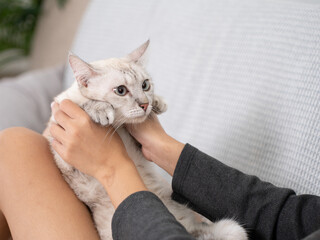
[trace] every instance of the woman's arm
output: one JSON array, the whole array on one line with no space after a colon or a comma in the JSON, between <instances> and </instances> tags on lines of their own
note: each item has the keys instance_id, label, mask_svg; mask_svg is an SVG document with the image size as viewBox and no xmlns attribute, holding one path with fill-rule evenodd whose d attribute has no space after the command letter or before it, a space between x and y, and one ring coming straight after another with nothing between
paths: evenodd
<instances>
[{"instance_id":1,"label":"woman's arm","mask_svg":"<svg viewBox=\"0 0 320 240\"><path fill-rule=\"evenodd\" d=\"M320 228L320 199L318 196L306 195L297 196L291 189L279 188L269 183L262 181L254 176L247 175L235 169L229 167L189 145L187 145L182 152L175 171L172 184L174 191L173 198L179 202L188 204L200 213L212 220L228 217L234 217L248 229L250 237L254 239L273 239L284 240L301 239Z\"/></svg>"},{"instance_id":2,"label":"woman's arm","mask_svg":"<svg viewBox=\"0 0 320 240\"><path fill-rule=\"evenodd\" d=\"M54 138L53 145L54 148L64 160L81 171L96 178L105 188L116 210L113 217L112 226L113 239L160 239L175 240L182 239L195 239L189 235L181 224L177 222L173 215L166 208L157 196L147 190L133 162L129 157L119 135L116 133L112 134L112 139L106 135L114 129L102 127L92 122L86 113L75 104L65 99L60 105L60 107L56 102L53 106L53 114L58 124L52 124L50 127L50 132Z\"/></svg>"},{"instance_id":3,"label":"woman's arm","mask_svg":"<svg viewBox=\"0 0 320 240\"><path fill-rule=\"evenodd\" d=\"M155 163L160 167L166 171L172 176L173 176L176 166L182 151L185 145L168 135L162 127L156 115L152 114L146 121L140 124L131 124L127 125L127 129L131 134L142 146L142 151L146 159Z\"/></svg>"},{"instance_id":4,"label":"woman's arm","mask_svg":"<svg viewBox=\"0 0 320 240\"><path fill-rule=\"evenodd\" d=\"M157 118L151 118L146 122L137 126L128 126L129 131L142 145L143 152L147 158L166 170L169 174L173 175L172 185L174 192L172 198L181 203L187 204L201 214L214 221L218 219L229 217L237 219L241 223L249 230L250 237L254 239L277 239L282 240L300 239L320 228L320 197L308 195L297 196L292 190L276 187L269 183L261 181L257 177L244 174L237 170L227 166L213 158L203 153L190 145L185 146L165 133Z\"/></svg>"},{"instance_id":5,"label":"woman's arm","mask_svg":"<svg viewBox=\"0 0 320 240\"><path fill-rule=\"evenodd\" d=\"M52 143L53 147L65 161L85 173L94 177L102 183L108 193L115 208L127 197L133 193L139 191L146 191L147 189L138 173L133 161L129 157L121 139L118 134L113 134L111 139L107 137L113 130L109 127L103 127L94 123L84 111L75 104L68 100L64 100L61 104L55 103L53 109L54 116L58 124L51 124L50 128L50 132L54 139Z\"/></svg>"}]
</instances>

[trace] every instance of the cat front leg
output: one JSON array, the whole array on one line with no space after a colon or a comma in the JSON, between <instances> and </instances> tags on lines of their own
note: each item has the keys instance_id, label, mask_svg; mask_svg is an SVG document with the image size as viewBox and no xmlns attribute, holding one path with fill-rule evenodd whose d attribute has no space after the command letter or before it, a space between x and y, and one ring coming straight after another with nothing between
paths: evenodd
<instances>
[{"instance_id":1,"label":"cat front leg","mask_svg":"<svg viewBox=\"0 0 320 240\"><path fill-rule=\"evenodd\" d=\"M155 95L154 96L152 104L152 108L153 112L157 113L155 114L160 114L166 111L167 109L167 105L165 101L164 101L162 97Z\"/></svg>"},{"instance_id":2,"label":"cat front leg","mask_svg":"<svg viewBox=\"0 0 320 240\"><path fill-rule=\"evenodd\" d=\"M114 121L114 115L115 115L113 106L110 104L106 102L98 101L94 100L90 100L81 106L84 111L86 111L93 121L102 125L103 126L111 125Z\"/></svg>"}]
</instances>

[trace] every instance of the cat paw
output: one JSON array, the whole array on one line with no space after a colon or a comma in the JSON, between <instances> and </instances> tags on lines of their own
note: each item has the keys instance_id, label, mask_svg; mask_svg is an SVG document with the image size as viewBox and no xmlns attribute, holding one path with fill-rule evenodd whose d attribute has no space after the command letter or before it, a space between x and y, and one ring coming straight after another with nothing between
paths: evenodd
<instances>
[{"instance_id":1,"label":"cat paw","mask_svg":"<svg viewBox=\"0 0 320 240\"><path fill-rule=\"evenodd\" d=\"M248 237L246 232L244 228L239 225L236 221L228 219L224 219L226 220L221 220L217 222L213 223L202 228L197 235L197 240L248 240Z\"/></svg>"},{"instance_id":2,"label":"cat paw","mask_svg":"<svg viewBox=\"0 0 320 240\"><path fill-rule=\"evenodd\" d=\"M110 109L103 113L102 111L99 115L98 113L97 122L99 123L103 126L111 125L114 121L114 111L111 109Z\"/></svg>"},{"instance_id":3,"label":"cat paw","mask_svg":"<svg viewBox=\"0 0 320 240\"><path fill-rule=\"evenodd\" d=\"M155 95L154 96L154 97L152 105L153 106L152 108L153 112L157 113L155 114L160 114L166 111L167 109L167 105L165 101L164 101L162 97Z\"/></svg>"},{"instance_id":4,"label":"cat paw","mask_svg":"<svg viewBox=\"0 0 320 240\"><path fill-rule=\"evenodd\" d=\"M102 125L102 126L111 125L114 121L114 109L111 104L104 102L90 100L81 107L86 111L93 121Z\"/></svg>"}]
</instances>

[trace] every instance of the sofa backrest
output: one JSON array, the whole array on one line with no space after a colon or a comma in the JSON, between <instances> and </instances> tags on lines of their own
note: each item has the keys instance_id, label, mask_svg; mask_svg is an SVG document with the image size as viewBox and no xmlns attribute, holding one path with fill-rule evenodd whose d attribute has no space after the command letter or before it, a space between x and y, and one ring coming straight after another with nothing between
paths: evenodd
<instances>
[{"instance_id":1,"label":"sofa backrest","mask_svg":"<svg viewBox=\"0 0 320 240\"><path fill-rule=\"evenodd\" d=\"M168 133L182 141L190 143L217 159L246 173L256 175L279 186L294 188L298 193L310 193L320 195L320 5L295 1L291 2L271 0L202 0L196 1L142 0L138 1L124 0L92 0L80 26L72 51L84 59L90 61L112 57L122 57L150 37L149 70L155 83L156 92L165 97L170 109L160 119ZM66 87L73 79L70 68L65 75Z\"/></svg>"}]
</instances>

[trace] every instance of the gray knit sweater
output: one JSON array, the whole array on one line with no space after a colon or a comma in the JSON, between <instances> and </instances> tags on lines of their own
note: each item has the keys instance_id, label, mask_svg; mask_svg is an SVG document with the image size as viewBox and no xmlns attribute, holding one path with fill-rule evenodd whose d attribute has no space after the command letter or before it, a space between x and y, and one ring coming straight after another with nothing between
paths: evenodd
<instances>
[{"instance_id":1,"label":"gray knit sweater","mask_svg":"<svg viewBox=\"0 0 320 240\"><path fill-rule=\"evenodd\" d=\"M172 198L181 203L186 204L202 215L213 221L228 217L235 217L247 230L251 239L264 240L293 240L297 239L314 240L320 240L320 197L311 195L296 195L293 190L276 187L269 183L261 181L257 177L247 175L225 165L188 144L187 144L182 152L175 170L172 183L173 191ZM120 204L113 217L112 228L114 240L139 239L153 240L157 239L166 240L194 239L184 228L167 209L157 196L150 192L145 191L132 194Z\"/></svg>"}]
</instances>

